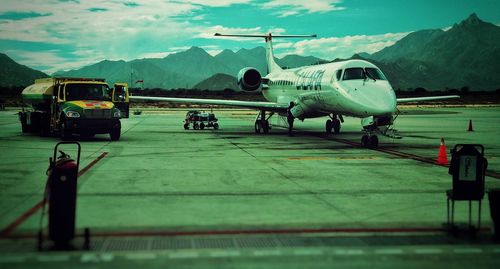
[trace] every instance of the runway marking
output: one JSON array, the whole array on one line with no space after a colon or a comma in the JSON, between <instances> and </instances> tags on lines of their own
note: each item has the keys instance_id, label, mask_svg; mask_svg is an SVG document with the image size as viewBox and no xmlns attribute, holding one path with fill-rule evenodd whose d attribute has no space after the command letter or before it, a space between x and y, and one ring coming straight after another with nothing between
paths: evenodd
<instances>
[{"instance_id":1,"label":"runway marking","mask_svg":"<svg viewBox=\"0 0 500 269\"><path fill-rule=\"evenodd\" d=\"M362 156L358 157L336 157L336 159L341 160L372 160L379 159L378 157L372 156Z\"/></svg>"},{"instance_id":2,"label":"runway marking","mask_svg":"<svg viewBox=\"0 0 500 269\"><path fill-rule=\"evenodd\" d=\"M230 257L234 257L241 256L241 252L236 250L230 250L226 251L216 251L210 252L210 256L215 258Z\"/></svg>"},{"instance_id":3,"label":"runway marking","mask_svg":"<svg viewBox=\"0 0 500 269\"><path fill-rule=\"evenodd\" d=\"M79 171L78 176L79 177L86 173L87 171L99 161L105 157L107 156L108 152L103 152L95 159L82 169Z\"/></svg>"},{"instance_id":4,"label":"runway marking","mask_svg":"<svg viewBox=\"0 0 500 269\"><path fill-rule=\"evenodd\" d=\"M42 255L44 256L39 256L37 257L37 261L42 262L65 262L70 260L70 256L68 255Z\"/></svg>"},{"instance_id":5,"label":"runway marking","mask_svg":"<svg viewBox=\"0 0 500 269\"><path fill-rule=\"evenodd\" d=\"M114 260L114 255L112 254L100 254L90 253L86 253L82 255L80 259L80 262L85 263L91 263L106 262L110 262Z\"/></svg>"},{"instance_id":6,"label":"runway marking","mask_svg":"<svg viewBox=\"0 0 500 269\"><path fill-rule=\"evenodd\" d=\"M156 259L157 257L158 256L154 253L131 253L125 255L126 259L135 260L147 260Z\"/></svg>"},{"instance_id":7,"label":"runway marking","mask_svg":"<svg viewBox=\"0 0 500 269\"><path fill-rule=\"evenodd\" d=\"M453 249L454 253L467 254L477 253L481 253L483 252L482 249L476 248L459 248L457 249Z\"/></svg>"},{"instance_id":8,"label":"runway marking","mask_svg":"<svg viewBox=\"0 0 500 269\"><path fill-rule=\"evenodd\" d=\"M388 255L403 254L403 250L401 249L376 249L375 252L377 254Z\"/></svg>"},{"instance_id":9,"label":"runway marking","mask_svg":"<svg viewBox=\"0 0 500 269\"><path fill-rule=\"evenodd\" d=\"M222 235L263 234L303 234L326 233L346 233L350 234L359 233L433 233L439 233L445 231L440 227L433 228L425 227L405 228L387 227L385 228L321 228L317 229L313 228L293 229L279 229L257 230L211 230L189 231L162 230L150 231L145 230L143 231L139 230L135 231L122 231L94 232L92 236L109 237L133 237L156 236L188 236L211 235ZM481 230L487 231L488 227Z\"/></svg>"},{"instance_id":10,"label":"runway marking","mask_svg":"<svg viewBox=\"0 0 500 269\"><path fill-rule=\"evenodd\" d=\"M328 157L290 157L286 159L290 160L326 160L331 158Z\"/></svg>"},{"instance_id":11,"label":"runway marking","mask_svg":"<svg viewBox=\"0 0 500 269\"><path fill-rule=\"evenodd\" d=\"M418 254L438 254L443 253L443 251L442 249L432 248L426 248L424 249L415 249L415 253Z\"/></svg>"},{"instance_id":12,"label":"runway marking","mask_svg":"<svg viewBox=\"0 0 500 269\"><path fill-rule=\"evenodd\" d=\"M323 255L324 253L324 251L320 249L294 249L293 252L294 255L307 256L319 255Z\"/></svg>"},{"instance_id":13,"label":"runway marking","mask_svg":"<svg viewBox=\"0 0 500 269\"><path fill-rule=\"evenodd\" d=\"M404 158L412 159L418 161L430 164L433 164L438 166L449 167L449 164L446 165L438 164L435 159L428 158L408 153L393 150L379 147L375 148L370 148L373 150L393 155ZM341 143L350 145L356 147L362 148L361 144L356 142L350 141L346 139L334 138L330 138L322 136L319 137L321 137ZM500 179L500 173L495 171L489 170L487 170L484 175L495 178Z\"/></svg>"},{"instance_id":14,"label":"runway marking","mask_svg":"<svg viewBox=\"0 0 500 269\"><path fill-rule=\"evenodd\" d=\"M184 259L197 258L201 255L197 252L191 251L185 251L181 252L177 252L169 253L169 258L174 259Z\"/></svg>"},{"instance_id":15,"label":"runway marking","mask_svg":"<svg viewBox=\"0 0 500 269\"><path fill-rule=\"evenodd\" d=\"M27 258L24 256L12 256L8 255L10 256L4 256L0 257L0 263L20 263L25 262Z\"/></svg>"},{"instance_id":16,"label":"runway marking","mask_svg":"<svg viewBox=\"0 0 500 269\"><path fill-rule=\"evenodd\" d=\"M359 249L336 249L335 251L334 249L334 254L337 255L342 255L346 256L355 255L362 255L366 253L363 250Z\"/></svg>"},{"instance_id":17,"label":"runway marking","mask_svg":"<svg viewBox=\"0 0 500 269\"><path fill-rule=\"evenodd\" d=\"M35 213L43 207L46 201L47 200L43 199L37 203L32 207L25 212L0 232L0 238L8 237L15 229ZM104 152L100 155L96 158L96 159L89 163L89 164L79 171L78 176L79 177L86 173L89 169L108 154L108 152Z\"/></svg>"},{"instance_id":18,"label":"runway marking","mask_svg":"<svg viewBox=\"0 0 500 269\"><path fill-rule=\"evenodd\" d=\"M256 250L251 253L255 256L261 257L262 256L280 256L284 253L280 250Z\"/></svg>"},{"instance_id":19,"label":"runway marking","mask_svg":"<svg viewBox=\"0 0 500 269\"><path fill-rule=\"evenodd\" d=\"M88 254L84 254L80 257L80 261L84 263L93 262L99 262L100 260L97 254L90 253Z\"/></svg>"}]
</instances>

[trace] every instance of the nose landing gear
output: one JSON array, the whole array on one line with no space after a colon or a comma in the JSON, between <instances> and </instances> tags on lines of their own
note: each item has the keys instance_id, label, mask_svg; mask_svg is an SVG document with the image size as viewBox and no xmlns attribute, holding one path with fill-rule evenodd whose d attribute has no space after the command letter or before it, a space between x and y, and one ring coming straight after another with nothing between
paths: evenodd
<instances>
[{"instance_id":1,"label":"nose landing gear","mask_svg":"<svg viewBox=\"0 0 500 269\"><path fill-rule=\"evenodd\" d=\"M379 141L378 136L373 134L367 133L369 134L364 134L361 139L361 145L366 148L374 148L378 147Z\"/></svg>"}]
</instances>

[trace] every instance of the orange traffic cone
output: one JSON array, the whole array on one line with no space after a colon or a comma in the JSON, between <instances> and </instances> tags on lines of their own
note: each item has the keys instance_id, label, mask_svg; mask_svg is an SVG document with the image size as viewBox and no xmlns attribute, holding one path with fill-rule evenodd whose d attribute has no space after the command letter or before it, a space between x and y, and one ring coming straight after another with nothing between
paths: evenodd
<instances>
[{"instance_id":1,"label":"orange traffic cone","mask_svg":"<svg viewBox=\"0 0 500 269\"><path fill-rule=\"evenodd\" d=\"M474 131L472 125L472 120L469 121L468 131L470 132Z\"/></svg>"},{"instance_id":2,"label":"orange traffic cone","mask_svg":"<svg viewBox=\"0 0 500 269\"><path fill-rule=\"evenodd\" d=\"M446 148L444 140L444 138L441 138L441 142L440 144L439 151L436 163L442 165L446 165L448 164L448 160L447 155Z\"/></svg>"}]
</instances>

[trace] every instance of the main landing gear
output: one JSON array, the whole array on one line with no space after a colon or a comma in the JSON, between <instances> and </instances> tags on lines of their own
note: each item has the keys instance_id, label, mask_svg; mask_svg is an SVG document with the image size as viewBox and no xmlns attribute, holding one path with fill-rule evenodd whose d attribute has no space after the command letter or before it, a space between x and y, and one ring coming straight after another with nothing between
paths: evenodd
<instances>
[{"instance_id":1,"label":"main landing gear","mask_svg":"<svg viewBox=\"0 0 500 269\"><path fill-rule=\"evenodd\" d=\"M269 123L269 119L271 118L274 113L270 113L269 117L266 118L266 112L264 111L260 111L260 112L256 119L255 124L255 133L260 134L261 132L265 134L269 133L269 131L271 128Z\"/></svg>"},{"instance_id":2,"label":"main landing gear","mask_svg":"<svg viewBox=\"0 0 500 269\"><path fill-rule=\"evenodd\" d=\"M341 125L344 121L342 115L330 114L329 117L331 118L326 121L325 126L326 133L328 134L332 133L332 129L333 131L333 133L336 134L340 133Z\"/></svg>"},{"instance_id":3,"label":"main landing gear","mask_svg":"<svg viewBox=\"0 0 500 269\"><path fill-rule=\"evenodd\" d=\"M370 133L366 133L368 134L364 134L361 139L361 145L366 148L374 148L378 147L379 141L378 136Z\"/></svg>"}]
</instances>

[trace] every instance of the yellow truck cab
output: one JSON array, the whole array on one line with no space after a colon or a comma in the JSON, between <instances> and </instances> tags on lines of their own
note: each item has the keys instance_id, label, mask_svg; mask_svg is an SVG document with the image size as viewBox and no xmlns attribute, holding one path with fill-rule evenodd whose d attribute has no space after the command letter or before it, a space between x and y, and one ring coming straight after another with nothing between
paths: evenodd
<instances>
[{"instance_id":1,"label":"yellow truck cab","mask_svg":"<svg viewBox=\"0 0 500 269\"><path fill-rule=\"evenodd\" d=\"M123 100L117 100L116 105L113 101L114 89L109 88L104 79L94 78L73 78L61 77L55 78L39 79L22 91L22 98L28 108L18 113L23 132L38 132L42 135L59 133L63 140L70 139L74 133L84 136L92 136L96 134L109 133L111 140L119 140L121 132L121 125L120 118L124 117L118 106L127 111L128 116L128 90L125 86L122 90Z\"/></svg>"}]
</instances>

